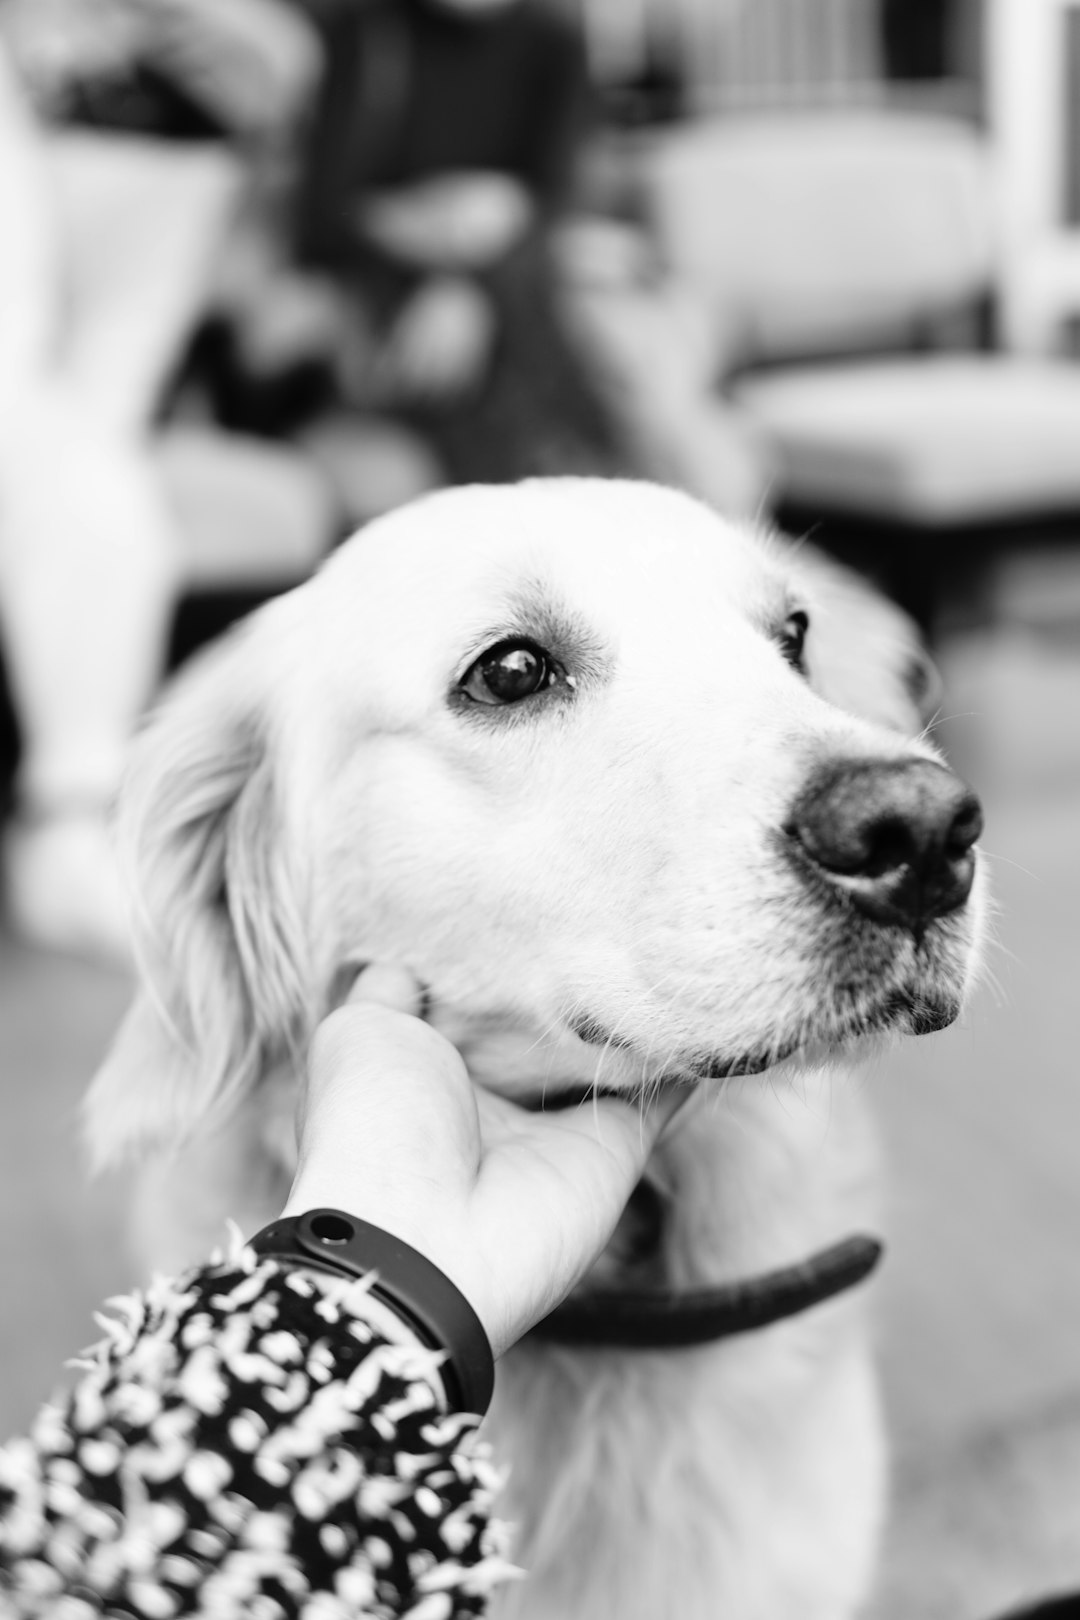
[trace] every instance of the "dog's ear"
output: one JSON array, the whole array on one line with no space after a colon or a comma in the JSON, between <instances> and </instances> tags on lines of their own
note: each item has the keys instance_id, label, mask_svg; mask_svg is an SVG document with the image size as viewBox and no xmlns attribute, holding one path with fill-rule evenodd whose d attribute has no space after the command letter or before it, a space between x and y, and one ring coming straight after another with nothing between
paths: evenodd
<instances>
[{"instance_id":1,"label":"dog's ear","mask_svg":"<svg viewBox=\"0 0 1080 1620\"><path fill-rule=\"evenodd\" d=\"M802 546L794 558L794 575L802 578L813 605L813 619L808 647L808 665L813 686L822 696L848 712L913 737L935 719L941 699L941 681L917 627L908 615L863 577L810 546Z\"/></svg>"},{"instance_id":2,"label":"dog's ear","mask_svg":"<svg viewBox=\"0 0 1080 1620\"><path fill-rule=\"evenodd\" d=\"M176 1142L239 1099L267 1063L301 1037L307 996L301 964L306 960L296 872L291 870L284 841L262 680L268 666L257 623L250 623L221 644L180 679L137 743L119 805L118 837L131 895L140 992L89 1092L86 1114L91 1154L100 1166L140 1147Z\"/></svg>"}]
</instances>

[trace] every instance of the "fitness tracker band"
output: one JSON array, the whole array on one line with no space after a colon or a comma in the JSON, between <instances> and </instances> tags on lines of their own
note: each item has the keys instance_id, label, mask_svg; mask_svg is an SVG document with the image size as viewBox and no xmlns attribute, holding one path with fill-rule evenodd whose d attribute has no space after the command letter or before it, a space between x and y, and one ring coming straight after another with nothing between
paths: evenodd
<instances>
[{"instance_id":1,"label":"fitness tracker band","mask_svg":"<svg viewBox=\"0 0 1080 1620\"><path fill-rule=\"evenodd\" d=\"M494 1362L490 1342L476 1313L457 1287L430 1261L398 1237L344 1212L324 1208L269 1223L248 1244L258 1256L312 1268L337 1276L360 1278L376 1273L371 1288L373 1297L390 1307L429 1348L447 1352L442 1371L448 1397L460 1411L483 1415L490 1403L494 1384Z\"/></svg>"}]
</instances>

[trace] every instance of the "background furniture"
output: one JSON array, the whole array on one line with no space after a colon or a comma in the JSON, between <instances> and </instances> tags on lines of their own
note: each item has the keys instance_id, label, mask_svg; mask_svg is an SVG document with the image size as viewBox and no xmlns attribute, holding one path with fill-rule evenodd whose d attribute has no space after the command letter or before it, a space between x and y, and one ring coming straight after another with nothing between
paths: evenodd
<instances>
[{"instance_id":1,"label":"background furniture","mask_svg":"<svg viewBox=\"0 0 1080 1620\"><path fill-rule=\"evenodd\" d=\"M1077 88L1080 83L1080 5L1077 0L987 0L986 79L989 126L993 141L1000 235L997 275L1001 337L1007 349L1043 355L1061 350L1068 322L1080 318L1080 125L1077 121Z\"/></svg>"},{"instance_id":2,"label":"background furniture","mask_svg":"<svg viewBox=\"0 0 1080 1620\"><path fill-rule=\"evenodd\" d=\"M977 613L987 561L1020 533L1051 529L1080 514L1080 370L1065 360L992 352L988 346L999 266L995 150L970 122L908 113L836 111L704 120L658 137L645 164L645 196L661 250L673 272L697 285L725 336L720 365L724 389L772 444L779 461L778 510L785 527L806 531L845 559L872 573L929 628L946 612Z\"/></svg>"}]
</instances>

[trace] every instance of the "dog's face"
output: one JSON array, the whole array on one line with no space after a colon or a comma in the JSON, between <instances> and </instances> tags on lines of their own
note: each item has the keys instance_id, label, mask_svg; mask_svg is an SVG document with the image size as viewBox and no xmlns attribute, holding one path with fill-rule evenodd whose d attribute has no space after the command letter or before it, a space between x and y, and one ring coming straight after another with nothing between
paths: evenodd
<instances>
[{"instance_id":1,"label":"dog's face","mask_svg":"<svg viewBox=\"0 0 1080 1620\"><path fill-rule=\"evenodd\" d=\"M938 1028L957 1014L971 968L980 896L970 897L974 810L927 746L833 706L814 686L836 679L838 624L823 638L812 569L802 579L780 549L739 532L687 498L649 486L584 480L443 493L395 514L345 546L312 582L270 607L181 687L141 746L128 803L149 971L171 1020L143 1009L133 1027L173 1045L168 1117L180 1124L310 1031L350 967L375 958L407 963L430 990L433 1020L459 1043L478 1078L523 1094L586 1083L629 1088L659 1078L755 1072L809 1046L844 1044L874 1031ZM911 704L900 679L910 656L893 631L861 673L866 692L887 690L885 719ZM935 850L913 887L896 827L915 820ZM116 1072L132 1062L122 1054L98 1089L117 1131ZM135 1133L156 1127L146 1097L127 1114Z\"/></svg>"}]
</instances>

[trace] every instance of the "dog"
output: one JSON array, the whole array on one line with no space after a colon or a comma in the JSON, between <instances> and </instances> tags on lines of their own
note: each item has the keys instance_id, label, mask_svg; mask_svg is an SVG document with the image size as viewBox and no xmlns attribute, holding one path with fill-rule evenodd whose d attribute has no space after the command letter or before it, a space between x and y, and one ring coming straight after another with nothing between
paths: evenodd
<instances>
[{"instance_id":1,"label":"dog","mask_svg":"<svg viewBox=\"0 0 1080 1620\"><path fill-rule=\"evenodd\" d=\"M921 734L929 678L913 632L899 613L843 571L656 485L573 478L440 492L378 521L335 553L311 581L263 608L179 680L138 743L120 813L132 871L142 989L89 1096L90 1138L99 1163L134 1156L144 1163L133 1221L146 1263L171 1270L204 1257L230 1215L249 1233L278 1213L288 1185L296 1082L313 1029L363 962L400 961L428 988L430 1021L458 1045L478 1083L548 1107L595 1087L637 1094L670 1082L697 1088L651 1160L647 1181L661 1216L643 1254L637 1232L600 1265L672 1291L726 1283L790 1263L876 1222L876 1155L857 1066L883 1038L941 1028L958 1016L976 969L985 903L977 803ZM499 1620L845 1620L870 1586L884 1499L884 1447L862 1289L750 1334L673 1350L526 1340L504 1358L487 1427L510 1476L505 1499L529 1578L499 1596Z\"/></svg>"}]
</instances>

